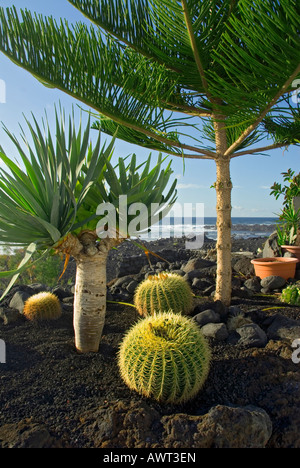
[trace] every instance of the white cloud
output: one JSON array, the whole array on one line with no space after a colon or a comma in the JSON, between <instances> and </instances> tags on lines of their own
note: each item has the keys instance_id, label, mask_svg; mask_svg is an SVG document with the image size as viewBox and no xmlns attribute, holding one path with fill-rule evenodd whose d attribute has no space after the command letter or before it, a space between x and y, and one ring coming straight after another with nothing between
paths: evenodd
<instances>
[{"instance_id":1,"label":"white cloud","mask_svg":"<svg viewBox=\"0 0 300 468\"><path fill-rule=\"evenodd\" d=\"M248 211L255 213L259 212L262 210L258 208L252 208Z\"/></svg>"},{"instance_id":2,"label":"white cloud","mask_svg":"<svg viewBox=\"0 0 300 468\"><path fill-rule=\"evenodd\" d=\"M202 185L189 183L190 184L179 184L177 185L177 189L198 189L207 188L207 187Z\"/></svg>"}]
</instances>

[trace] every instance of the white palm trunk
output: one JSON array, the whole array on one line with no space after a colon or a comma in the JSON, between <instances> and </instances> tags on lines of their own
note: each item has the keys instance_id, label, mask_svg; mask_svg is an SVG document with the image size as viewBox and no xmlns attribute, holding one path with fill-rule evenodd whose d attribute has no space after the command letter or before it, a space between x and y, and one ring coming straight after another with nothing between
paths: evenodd
<instances>
[{"instance_id":1,"label":"white palm trunk","mask_svg":"<svg viewBox=\"0 0 300 468\"><path fill-rule=\"evenodd\" d=\"M98 351L105 321L106 307L106 272L107 252L104 253L100 252L91 257L87 255L81 255L79 259L76 259L77 264L75 290L73 323L75 334L75 345L77 350L82 353Z\"/></svg>"},{"instance_id":2,"label":"white palm trunk","mask_svg":"<svg viewBox=\"0 0 300 468\"><path fill-rule=\"evenodd\" d=\"M74 257L76 261L76 276L74 302L74 308L73 323L75 335L75 347L80 353L94 352L98 352L105 320L106 310L106 275L107 257L110 249L121 242L116 239L104 239L97 243L97 238L94 232L90 231L84 231L78 238L71 236L62 244L60 250L68 253Z\"/></svg>"}]
</instances>

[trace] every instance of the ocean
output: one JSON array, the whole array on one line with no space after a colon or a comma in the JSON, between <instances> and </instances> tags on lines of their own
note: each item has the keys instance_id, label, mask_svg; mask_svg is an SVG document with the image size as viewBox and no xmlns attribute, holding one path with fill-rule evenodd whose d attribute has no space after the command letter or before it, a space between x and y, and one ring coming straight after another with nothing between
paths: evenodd
<instances>
[{"instance_id":1,"label":"ocean","mask_svg":"<svg viewBox=\"0 0 300 468\"><path fill-rule=\"evenodd\" d=\"M147 234L141 235L141 238L149 240L155 240L160 238L177 237L187 236L188 237L197 235L204 232L207 238L214 240L217 238L216 217L207 217L199 219L193 218L184 218L166 217L161 222L156 224L151 227L151 231ZM275 217L232 217L232 236L236 238L245 238L268 237L276 228L276 221L279 219Z\"/></svg>"},{"instance_id":2,"label":"ocean","mask_svg":"<svg viewBox=\"0 0 300 468\"><path fill-rule=\"evenodd\" d=\"M208 239L217 240L216 217L205 217L203 223L203 218L199 219L186 217L184 219L171 216L166 216L161 222L152 226L150 233L141 233L138 237L142 240L150 241L165 238L180 238L184 236L188 238L204 234ZM276 222L279 218L271 217L232 217L232 237L238 239L245 238L268 237L276 228ZM0 246L0 254L9 252L8 250ZM13 247L10 252L13 253Z\"/></svg>"}]
</instances>

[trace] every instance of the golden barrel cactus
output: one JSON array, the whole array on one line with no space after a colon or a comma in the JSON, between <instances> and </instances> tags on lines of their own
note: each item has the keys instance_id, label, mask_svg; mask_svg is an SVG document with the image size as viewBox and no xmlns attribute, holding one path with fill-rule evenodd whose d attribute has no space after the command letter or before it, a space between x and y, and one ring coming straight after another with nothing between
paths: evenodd
<instances>
[{"instance_id":1,"label":"golden barrel cactus","mask_svg":"<svg viewBox=\"0 0 300 468\"><path fill-rule=\"evenodd\" d=\"M62 314L62 310L60 302L57 296L49 292L40 292L28 298L25 303L23 313L26 318L32 321L50 320L54 320L59 318Z\"/></svg>"},{"instance_id":2,"label":"golden barrel cactus","mask_svg":"<svg viewBox=\"0 0 300 468\"><path fill-rule=\"evenodd\" d=\"M193 307L193 293L187 281L177 274L173 273L160 273L157 275L149 275L149 277L140 283L135 292L134 303L139 314L144 317L152 315L156 312L164 312L172 310L175 313L179 313L186 314L190 313Z\"/></svg>"},{"instance_id":3,"label":"golden barrel cactus","mask_svg":"<svg viewBox=\"0 0 300 468\"><path fill-rule=\"evenodd\" d=\"M171 312L163 312L142 319L127 332L121 344L118 356L118 364L122 378L129 388L144 396L151 398L163 403L178 404L183 403L195 397L205 383L209 370L211 355L210 349L198 325L191 319L180 314L175 314Z\"/></svg>"}]
</instances>

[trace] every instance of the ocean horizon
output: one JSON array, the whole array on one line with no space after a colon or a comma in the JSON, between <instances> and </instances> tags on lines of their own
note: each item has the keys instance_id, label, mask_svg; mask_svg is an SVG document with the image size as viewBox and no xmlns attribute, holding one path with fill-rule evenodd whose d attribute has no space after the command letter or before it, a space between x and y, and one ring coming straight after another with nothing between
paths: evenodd
<instances>
[{"instance_id":1,"label":"ocean horizon","mask_svg":"<svg viewBox=\"0 0 300 468\"><path fill-rule=\"evenodd\" d=\"M204 234L208 239L217 240L216 217L206 217L202 218L188 217L182 218L170 216L166 216L161 222L151 226L149 233L141 233L139 236L140 239L150 241L165 238L180 238L184 236L189 237L193 237L200 234ZM232 237L238 239L242 239L262 237L267 237L274 232L278 218L274 217L232 217ZM6 249L3 243L0 247L0 254L8 253L10 249L12 254L16 248Z\"/></svg>"},{"instance_id":2,"label":"ocean horizon","mask_svg":"<svg viewBox=\"0 0 300 468\"><path fill-rule=\"evenodd\" d=\"M205 236L213 240L217 239L216 217L206 217L202 218L190 217L181 218L181 217L166 216L163 220L151 227L151 231L147 234L142 234L140 238L152 240L167 237L172 237L193 236L204 232ZM232 217L232 236L236 238L267 237L275 230L278 219L277 217Z\"/></svg>"}]
</instances>

